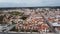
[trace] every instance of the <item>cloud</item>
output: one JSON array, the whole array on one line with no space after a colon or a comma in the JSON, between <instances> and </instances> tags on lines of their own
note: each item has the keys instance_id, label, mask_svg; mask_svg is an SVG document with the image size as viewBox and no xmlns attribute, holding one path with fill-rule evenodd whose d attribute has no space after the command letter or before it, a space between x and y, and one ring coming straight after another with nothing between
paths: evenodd
<instances>
[{"instance_id":1,"label":"cloud","mask_svg":"<svg viewBox=\"0 0 60 34\"><path fill-rule=\"evenodd\" d=\"M22 5L22 7L27 6L60 6L60 0L0 0L0 7L3 6L15 6L19 7L17 6L21 7Z\"/></svg>"},{"instance_id":2,"label":"cloud","mask_svg":"<svg viewBox=\"0 0 60 34\"><path fill-rule=\"evenodd\" d=\"M28 4L38 2L40 0L0 0L0 4L1 2L5 3L4 2L6 3L8 2L17 3L30 3Z\"/></svg>"}]
</instances>

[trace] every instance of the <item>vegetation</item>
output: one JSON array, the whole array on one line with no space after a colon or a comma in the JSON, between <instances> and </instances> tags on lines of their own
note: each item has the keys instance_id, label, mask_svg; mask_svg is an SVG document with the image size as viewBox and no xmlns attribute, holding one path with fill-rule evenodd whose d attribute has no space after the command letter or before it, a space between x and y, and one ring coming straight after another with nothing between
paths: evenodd
<instances>
[{"instance_id":1,"label":"vegetation","mask_svg":"<svg viewBox=\"0 0 60 34\"><path fill-rule=\"evenodd\" d=\"M35 30L25 29L22 28L21 30L20 28L21 32L38 32L38 31L34 29ZM15 29L15 27L9 31L13 31L18 32L18 29Z\"/></svg>"},{"instance_id":2,"label":"vegetation","mask_svg":"<svg viewBox=\"0 0 60 34\"><path fill-rule=\"evenodd\" d=\"M5 17L1 16L0 17L0 21L3 21L3 18Z\"/></svg>"},{"instance_id":3,"label":"vegetation","mask_svg":"<svg viewBox=\"0 0 60 34\"><path fill-rule=\"evenodd\" d=\"M3 20L4 16L0 16L0 24L4 23L3 22Z\"/></svg>"},{"instance_id":4,"label":"vegetation","mask_svg":"<svg viewBox=\"0 0 60 34\"><path fill-rule=\"evenodd\" d=\"M21 20L22 19L24 20L27 19L27 16L22 16Z\"/></svg>"},{"instance_id":5,"label":"vegetation","mask_svg":"<svg viewBox=\"0 0 60 34\"><path fill-rule=\"evenodd\" d=\"M38 32L38 30L33 30L33 32Z\"/></svg>"},{"instance_id":6,"label":"vegetation","mask_svg":"<svg viewBox=\"0 0 60 34\"><path fill-rule=\"evenodd\" d=\"M3 12L0 12L1 15Z\"/></svg>"},{"instance_id":7,"label":"vegetation","mask_svg":"<svg viewBox=\"0 0 60 34\"><path fill-rule=\"evenodd\" d=\"M23 15L23 13L19 12L8 12L9 14L14 15Z\"/></svg>"},{"instance_id":8,"label":"vegetation","mask_svg":"<svg viewBox=\"0 0 60 34\"><path fill-rule=\"evenodd\" d=\"M7 12L12 15L18 15L23 17L19 18L24 20L28 17L25 15L23 15L25 14L20 12L14 11L16 12Z\"/></svg>"}]
</instances>

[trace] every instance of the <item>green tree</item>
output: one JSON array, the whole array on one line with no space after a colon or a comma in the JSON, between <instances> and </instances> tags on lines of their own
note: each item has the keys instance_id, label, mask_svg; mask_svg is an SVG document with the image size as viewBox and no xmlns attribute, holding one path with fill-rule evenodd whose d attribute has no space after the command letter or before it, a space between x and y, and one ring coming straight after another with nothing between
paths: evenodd
<instances>
[{"instance_id":1,"label":"green tree","mask_svg":"<svg viewBox=\"0 0 60 34\"><path fill-rule=\"evenodd\" d=\"M23 15L23 13L19 12L8 12L9 14L14 15Z\"/></svg>"},{"instance_id":2,"label":"green tree","mask_svg":"<svg viewBox=\"0 0 60 34\"><path fill-rule=\"evenodd\" d=\"M27 19L27 16L22 16L21 20L22 19L24 20Z\"/></svg>"},{"instance_id":3,"label":"green tree","mask_svg":"<svg viewBox=\"0 0 60 34\"><path fill-rule=\"evenodd\" d=\"M4 16L0 16L0 24L4 23L3 22L3 20Z\"/></svg>"}]
</instances>

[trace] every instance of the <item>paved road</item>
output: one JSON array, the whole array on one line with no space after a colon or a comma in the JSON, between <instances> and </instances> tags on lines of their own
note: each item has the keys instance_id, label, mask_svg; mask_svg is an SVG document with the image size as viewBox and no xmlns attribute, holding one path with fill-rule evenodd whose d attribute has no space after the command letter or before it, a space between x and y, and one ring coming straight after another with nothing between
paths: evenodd
<instances>
[{"instance_id":1,"label":"paved road","mask_svg":"<svg viewBox=\"0 0 60 34\"><path fill-rule=\"evenodd\" d=\"M49 26L51 31L54 32L58 32L53 28L52 23L51 24L49 20L48 22L48 19L43 15L42 15L44 19L46 24L48 24L48 26Z\"/></svg>"},{"instance_id":2,"label":"paved road","mask_svg":"<svg viewBox=\"0 0 60 34\"><path fill-rule=\"evenodd\" d=\"M40 33L35 32L31 33L0 33L1 34L60 34L58 33Z\"/></svg>"},{"instance_id":3,"label":"paved road","mask_svg":"<svg viewBox=\"0 0 60 34\"><path fill-rule=\"evenodd\" d=\"M14 25L10 25L12 26L7 27L5 31L3 32L6 32L10 30L14 27L16 26Z\"/></svg>"}]
</instances>

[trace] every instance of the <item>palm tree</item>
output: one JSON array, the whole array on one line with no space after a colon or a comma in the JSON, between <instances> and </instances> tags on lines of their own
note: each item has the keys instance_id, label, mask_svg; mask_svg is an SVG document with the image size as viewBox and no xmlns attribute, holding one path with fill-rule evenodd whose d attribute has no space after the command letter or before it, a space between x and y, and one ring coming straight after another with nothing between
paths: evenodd
<instances>
[{"instance_id":1,"label":"palm tree","mask_svg":"<svg viewBox=\"0 0 60 34\"><path fill-rule=\"evenodd\" d=\"M30 25L30 31L32 34L32 25Z\"/></svg>"},{"instance_id":2,"label":"palm tree","mask_svg":"<svg viewBox=\"0 0 60 34\"><path fill-rule=\"evenodd\" d=\"M40 34L41 28L41 24L39 24L37 25L39 34Z\"/></svg>"},{"instance_id":3,"label":"palm tree","mask_svg":"<svg viewBox=\"0 0 60 34\"><path fill-rule=\"evenodd\" d=\"M19 29L18 29L20 33L22 25L23 24L19 24Z\"/></svg>"}]
</instances>

